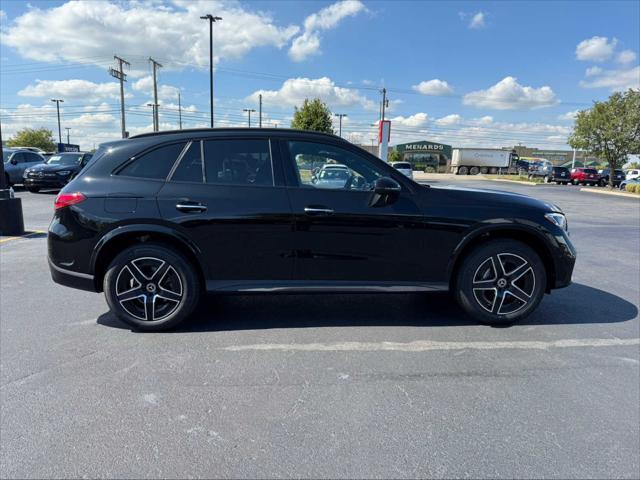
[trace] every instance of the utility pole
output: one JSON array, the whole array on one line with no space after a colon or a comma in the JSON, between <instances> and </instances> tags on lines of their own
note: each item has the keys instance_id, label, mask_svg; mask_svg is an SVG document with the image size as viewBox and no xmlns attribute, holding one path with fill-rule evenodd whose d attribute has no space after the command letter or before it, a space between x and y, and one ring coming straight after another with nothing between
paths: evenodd
<instances>
[{"instance_id":1,"label":"utility pole","mask_svg":"<svg viewBox=\"0 0 640 480\"><path fill-rule=\"evenodd\" d=\"M114 54L114 59L118 62L119 66L117 70L113 68L109 68L109 74L115 78L119 79L120 83L121 117L121 127L122 139L127 137L125 122L124 94L124 83L126 80L126 75L123 70L123 66L130 67L130 63L123 59L115 55Z\"/></svg>"},{"instance_id":2,"label":"utility pole","mask_svg":"<svg viewBox=\"0 0 640 480\"><path fill-rule=\"evenodd\" d=\"M345 114L335 114L339 119L339 135L341 138L342 134L342 121L343 117L347 117L349 115Z\"/></svg>"},{"instance_id":3,"label":"utility pole","mask_svg":"<svg viewBox=\"0 0 640 480\"><path fill-rule=\"evenodd\" d=\"M213 48L212 27L213 23L217 22L222 20L222 18L217 16L213 16L210 14L208 14L199 18L209 21L210 52L210 116L211 128L215 127L214 126L214 104L213 81Z\"/></svg>"},{"instance_id":4,"label":"utility pole","mask_svg":"<svg viewBox=\"0 0 640 480\"><path fill-rule=\"evenodd\" d=\"M259 128L262 128L262 94L259 94Z\"/></svg>"},{"instance_id":5,"label":"utility pole","mask_svg":"<svg viewBox=\"0 0 640 480\"><path fill-rule=\"evenodd\" d=\"M163 67L160 63L149 57L149 61L152 63L153 69L153 81L154 99L154 103L156 107L154 110L154 132L159 131L158 107L157 84L157 69L158 67L162 68Z\"/></svg>"},{"instance_id":6,"label":"utility pole","mask_svg":"<svg viewBox=\"0 0 640 480\"><path fill-rule=\"evenodd\" d=\"M385 117L385 109L388 105L388 101L386 98L386 88L381 89L382 96L383 94L381 109L381 115L380 122L384 121Z\"/></svg>"},{"instance_id":7,"label":"utility pole","mask_svg":"<svg viewBox=\"0 0 640 480\"><path fill-rule=\"evenodd\" d=\"M67 144L70 144L70 132L71 128L69 127L65 127L65 129L67 132Z\"/></svg>"},{"instance_id":8,"label":"utility pole","mask_svg":"<svg viewBox=\"0 0 640 480\"><path fill-rule=\"evenodd\" d=\"M182 126L181 107L181 95L179 91L178 94L178 101L179 119L179 129L182 130Z\"/></svg>"},{"instance_id":9,"label":"utility pole","mask_svg":"<svg viewBox=\"0 0 640 480\"><path fill-rule=\"evenodd\" d=\"M148 103L145 105L153 107L152 108L153 126L154 132L156 131L155 128L155 119L157 111L158 104L156 103Z\"/></svg>"},{"instance_id":10,"label":"utility pole","mask_svg":"<svg viewBox=\"0 0 640 480\"><path fill-rule=\"evenodd\" d=\"M572 164L571 169L572 167L572 171L575 167L576 151L575 147L573 150Z\"/></svg>"},{"instance_id":11,"label":"utility pole","mask_svg":"<svg viewBox=\"0 0 640 480\"><path fill-rule=\"evenodd\" d=\"M56 103L57 109L58 131L59 129L59 143L62 143L61 130L60 117L60 113L59 106L60 102L64 102L64 100L62 99L51 99L51 101Z\"/></svg>"},{"instance_id":12,"label":"utility pole","mask_svg":"<svg viewBox=\"0 0 640 480\"><path fill-rule=\"evenodd\" d=\"M257 111L254 109L245 109L247 108L243 109L243 112L247 112L248 114L248 127L251 128L251 113Z\"/></svg>"}]
</instances>

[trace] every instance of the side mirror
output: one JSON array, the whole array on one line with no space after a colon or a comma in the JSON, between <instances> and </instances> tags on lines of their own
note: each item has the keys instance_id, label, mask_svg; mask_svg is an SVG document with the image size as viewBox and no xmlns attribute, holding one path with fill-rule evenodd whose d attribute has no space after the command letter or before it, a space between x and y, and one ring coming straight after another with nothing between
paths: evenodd
<instances>
[{"instance_id":1,"label":"side mirror","mask_svg":"<svg viewBox=\"0 0 640 480\"><path fill-rule=\"evenodd\" d=\"M376 179L372 187L373 194L369 203L369 207L383 207L394 203L398 200L401 190L400 184L394 180L388 177L383 177Z\"/></svg>"},{"instance_id":2,"label":"side mirror","mask_svg":"<svg viewBox=\"0 0 640 480\"><path fill-rule=\"evenodd\" d=\"M18 163L16 158L12 158L10 161L11 164L13 165L17 165L17 163Z\"/></svg>"}]
</instances>

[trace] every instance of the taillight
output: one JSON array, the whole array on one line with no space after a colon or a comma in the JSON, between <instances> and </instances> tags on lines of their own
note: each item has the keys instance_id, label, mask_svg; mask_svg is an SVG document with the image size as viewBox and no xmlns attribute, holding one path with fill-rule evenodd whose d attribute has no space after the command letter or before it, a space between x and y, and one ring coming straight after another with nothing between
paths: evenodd
<instances>
[{"instance_id":1,"label":"taillight","mask_svg":"<svg viewBox=\"0 0 640 480\"><path fill-rule=\"evenodd\" d=\"M56 198L54 208L55 210L80 203L87 199L86 198L85 195L79 192L75 192L73 193L60 193Z\"/></svg>"}]
</instances>

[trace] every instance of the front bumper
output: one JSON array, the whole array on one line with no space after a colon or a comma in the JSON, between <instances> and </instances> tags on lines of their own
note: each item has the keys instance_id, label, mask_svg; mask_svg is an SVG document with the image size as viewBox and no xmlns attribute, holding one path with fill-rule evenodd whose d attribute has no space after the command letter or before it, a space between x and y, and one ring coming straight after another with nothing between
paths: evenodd
<instances>
[{"instance_id":1,"label":"front bumper","mask_svg":"<svg viewBox=\"0 0 640 480\"><path fill-rule=\"evenodd\" d=\"M62 178L58 176L57 178L30 178L28 177L23 179L23 185L26 187L51 188L61 188L65 186L68 182L68 178Z\"/></svg>"}]
</instances>

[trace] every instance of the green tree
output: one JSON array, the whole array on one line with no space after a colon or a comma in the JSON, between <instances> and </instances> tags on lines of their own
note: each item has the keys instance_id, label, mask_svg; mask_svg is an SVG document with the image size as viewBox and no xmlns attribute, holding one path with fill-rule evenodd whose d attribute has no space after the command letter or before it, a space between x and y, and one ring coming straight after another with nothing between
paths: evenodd
<instances>
[{"instance_id":1,"label":"green tree","mask_svg":"<svg viewBox=\"0 0 640 480\"><path fill-rule=\"evenodd\" d=\"M317 98L310 101L305 99L301 108L296 107L293 119L291 123L292 128L304 130L309 130L333 134L332 121L332 113L324 102Z\"/></svg>"},{"instance_id":2,"label":"green tree","mask_svg":"<svg viewBox=\"0 0 640 480\"><path fill-rule=\"evenodd\" d=\"M390 163L403 161L403 158L401 154L395 149L389 151L387 161Z\"/></svg>"},{"instance_id":3,"label":"green tree","mask_svg":"<svg viewBox=\"0 0 640 480\"><path fill-rule=\"evenodd\" d=\"M640 91L629 90L623 93L618 92L611 95L607 101L601 102L595 102L591 109L579 112L576 118L573 132L569 139L569 144L574 148L587 150L601 159L606 161L611 172L621 167L625 162L628 154L640 151ZM609 184L612 189L614 175L610 175Z\"/></svg>"},{"instance_id":4,"label":"green tree","mask_svg":"<svg viewBox=\"0 0 640 480\"><path fill-rule=\"evenodd\" d=\"M15 133L15 135L7 141L7 146L11 147L15 146L30 147L36 147L46 151L55 151L57 148L53 138L53 134L51 130L44 128L35 129L29 128L25 128Z\"/></svg>"}]
</instances>

